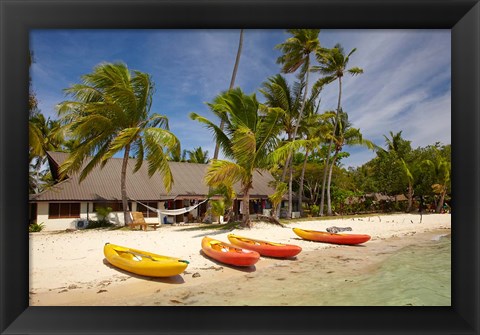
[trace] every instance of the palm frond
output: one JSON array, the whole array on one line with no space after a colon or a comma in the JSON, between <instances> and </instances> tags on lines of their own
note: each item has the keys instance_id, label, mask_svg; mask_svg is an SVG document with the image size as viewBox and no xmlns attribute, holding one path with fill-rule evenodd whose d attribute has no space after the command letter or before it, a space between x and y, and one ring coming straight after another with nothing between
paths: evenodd
<instances>
[{"instance_id":1,"label":"palm frond","mask_svg":"<svg viewBox=\"0 0 480 335\"><path fill-rule=\"evenodd\" d=\"M107 152L103 155L102 162L106 161L112 157L118 152L123 149L128 145L131 145L138 137L141 131L141 128L127 128L118 132L117 136L113 138L110 144Z\"/></svg>"},{"instance_id":2,"label":"palm frond","mask_svg":"<svg viewBox=\"0 0 480 335\"><path fill-rule=\"evenodd\" d=\"M222 150L227 157L233 157L234 154L231 148L232 144L230 138L215 124L209 120L193 112L189 115L192 120L200 121L199 122L204 124L206 128L210 130L213 134L217 142L219 143Z\"/></svg>"},{"instance_id":3,"label":"palm frond","mask_svg":"<svg viewBox=\"0 0 480 335\"><path fill-rule=\"evenodd\" d=\"M212 160L205 176L205 181L207 185L215 187L226 183L227 184L232 185L241 180L245 179L247 174L245 170L239 165L235 163L228 161L216 159Z\"/></svg>"}]
</instances>

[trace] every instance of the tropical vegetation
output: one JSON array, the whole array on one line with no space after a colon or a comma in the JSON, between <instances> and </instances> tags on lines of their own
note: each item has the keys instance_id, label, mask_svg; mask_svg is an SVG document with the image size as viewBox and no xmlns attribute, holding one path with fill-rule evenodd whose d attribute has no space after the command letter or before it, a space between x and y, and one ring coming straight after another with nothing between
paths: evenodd
<instances>
[{"instance_id":1,"label":"tropical vegetation","mask_svg":"<svg viewBox=\"0 0 480 335\"><path fill-rule=\"evenodd\" d=\"M229 89L220 93L208 105L213 119L191 112L190 118L197 121L211 131L215 148L213 157L201 146L182 150L179 140L169 129L168 117L151 112L154 84L149 74L128 69L127 65L120 63L101 63L92 72L81 77L81 82L64 90L69 99L58 104L58 120L47 118L40 112L34 92L30 92L29 101L30 117L29 121L30 193L38 193L56 182L45 167L47 151L63 151L70 154L60 169L62 175L79 172L81 181L96 167L102 167L114 156L122 156L121 191L125 223L129 222L126 183L127 159L135 159L135 172L147 161L149 176L160 172L167 192L174 182L168 161L208 164L205 182L209 188L209 197L219 198L209 202L207 221L210 216L224 216L229 223L236 218L233 212L234 198L242 198L242 227L252 227L249 209L249 196L252 186L253 176L257 170L268 170L274 177L274 191L268 196L273 208L272 216L277 217L282 214L291 219L294 210L302 216L342 215L366 212L427 210L440 212L451 199L451 146L437 142L427 146L414 148L401 130L386 130L383 143L374 143L363 136L361 129L355 127L342 103L345 76L359 76L364 70L358 66L350 67L349 62L356 49L346 53L341 45L337 44L331 49L320 46L319 29L288 29L289 37L276 47L282 55L276 60L281 72L268 78L258 88L262 101L258 101L255 93L248 94L234 84L243 44L243 30L240 31L240 40ZM361 166L345 168L343 163L353 146L360 146L375 152L375 157ZM338 83L337 105L335 110L321 110L322 91L331 83ZM238 182L241 192L235 195L234 186ZM312 84L312 72L319 76ZM224 158L219 160L220 150Z\"/></svg>"},{"instance_id":2,"label":"tropical vegetation","mask_svg":"<svg viewBox=\"0 0 480 335\"><path fill-rule=\"evenodd\" d=\"M213 102L208 104L214 115L223 121L224 126L223 130L213 122L195 113L190 114L191 118L200 122L213 132L215 138L227 160L213 159L206 173L205 182L212 187L218 187L222 185L232 185L237 182L241 183L243 202L243 213L242 224L245 228L251 226L249 211L249 195L253 182L253 175L256 169L267 169L269 165L268 155L275 147L277 143L277 136L280 130L279 121L283 111L278 108L270 108L258 102L255 95L245 95L241 89L232 89L216 97Z\"/></svg>"},{"instance_id":3,"label":"tropical vegetation","mask_svg":"<svg viewBox=\"0 0 480 335\"><path fill-rule=\"evenodd\" d=\"M162 174L165 188L168 192L174 183L168 162L168 152L179 152L180 144L175 135L168 130L168 120L165 116L150 112L152 100L154 85L149 75L138 71L131 72L125 64L118 63L114 64L106 63L97 66L92 73L82 76L82 82L74 85L64 91L73 99L62 102L58 105L58 111L63 128L70 138L79 143L71 152L60 168L60 174L65 175L72 172L80 171L80 182L97 166L103 167L114 155L123 151L120 187L124 214L124 223L129 222L126 182L126 175L128 160L131 154L136 160L134 172L138 171L146 159L148 163L148 173L151 177L156 171ZM86 157L92 157L90 161L85 162Z\"/></svg>"}]
</instances>

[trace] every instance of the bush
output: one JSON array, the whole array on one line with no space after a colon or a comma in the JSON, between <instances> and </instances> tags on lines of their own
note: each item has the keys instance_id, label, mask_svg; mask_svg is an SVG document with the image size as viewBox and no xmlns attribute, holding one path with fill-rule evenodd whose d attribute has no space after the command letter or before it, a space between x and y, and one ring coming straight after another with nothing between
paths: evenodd
<instances>
[{"instance_id":1,"label":"bush","mask_svg":"<svg viewBox=\"0 0 480 335\"><path fill-rule=\"evenodd\" d=\"M84 229L106 228L109 227L113 227L114 225L108 221L104 219L102 220L89 220L88 223L87 227Z\"/></svg>"},{"instance_id":2,"label":"bush","mask_svg":"<svg viewBox=\"0 0 480 335\"><path fill-rule=\"evenodd\" d=\"M37 224L36 222L29 225L29 232L38 232L42 231L45 227L44 223Z\"/></svg>"},{"instance_id":3,"label":"bush","mask_svg":"<svg viewBox=\"0 0 480 335\"><path fill-rule=\"evenodd\" d=\"M99 218L99 221L109 221L108 217L111 212L112 212L112 208L110 207L97 207L96 212Z\"/></svg>"},{"instance_id":4,"label":"bush","mask_svg":"<svg viewBox=\"0 0 480 335\"><path fill-rule=\"evenodd\" d=\"M312 205L311 210L312 217L313 216L315 217L318 216L320 211L320 207L317 205Z\"/></svg>"}]
</instances>

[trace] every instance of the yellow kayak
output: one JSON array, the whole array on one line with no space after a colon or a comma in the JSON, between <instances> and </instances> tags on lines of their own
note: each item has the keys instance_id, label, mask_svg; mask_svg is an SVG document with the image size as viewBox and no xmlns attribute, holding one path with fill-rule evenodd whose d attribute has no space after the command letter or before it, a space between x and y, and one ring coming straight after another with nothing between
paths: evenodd
<instances>
[{"instance_id":1,"label":"yellow kayak","mask_svg":"<svg viewBox=\"0 0 480 335\"><path fill-rule=\"evenodd\" d=\"M108 243L106 243L104 247L104 254L109 263L123 270L131 272L139 275L153 277L168 277L177 275L183 272L188 265L188 261L172 257L159 255L144 251L116 245Z\"/></svg>"}]
</instances>

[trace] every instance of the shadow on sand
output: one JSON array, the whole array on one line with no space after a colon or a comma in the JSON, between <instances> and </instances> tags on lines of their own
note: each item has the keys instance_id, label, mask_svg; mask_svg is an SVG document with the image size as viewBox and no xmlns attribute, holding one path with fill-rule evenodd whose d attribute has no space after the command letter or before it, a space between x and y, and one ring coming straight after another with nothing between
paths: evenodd
<instances>
[{"instance_id":1,"label":"shadow on sand","mask_svg":"<svg viewBox=\"0 0 480 335\"><path fill-rule=\"evenodd\" d=\"M204 250L200 250L199 253L201 255L205 258L214 263L220 266L236 270L247 273L255 272L257 270L256 269L255 265L243 267L241 266L237 266L231 265L224 263L218 261L207 256L203 251Z\"/></svg>"},{"instance_id":2,"label":"shadow on sand","mask_svg":"<svg viewBox=\"0 0 480 335\"><path fill-rule=\"evenodd\" d=\"M151 277L138 275L121 269L110 264L106 258L103 258L103 263L110 268L115 270L125 275L126 275L139 279L155 282L173 284L181 284L186 283L181 275L177 275L169 277Z\"/></svg>"}]
</instances>

